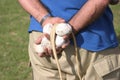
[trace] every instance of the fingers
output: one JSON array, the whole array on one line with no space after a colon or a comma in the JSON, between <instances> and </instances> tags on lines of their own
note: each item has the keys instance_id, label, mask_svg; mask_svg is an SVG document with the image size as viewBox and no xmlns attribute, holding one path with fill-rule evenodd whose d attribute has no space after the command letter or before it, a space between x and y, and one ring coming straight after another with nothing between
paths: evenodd
<instances>
[{"instance_id":1,"label":"fingers","mask_svg":"<svg viewBox=\"0 0 120 80\"><path fill-rule=\"evenodd\" d=\"M63 50L63 48L59 47L61 48L57 48L56 50L57 54L60 54Z\"/></svg>"},{"instance_id":2,"label":"fingers","mask_svg":"<svg viewBox=\"0 0 120 80\"><path fill-rule=\"evenodd\" d=\"M61 48L65 49L70 43L70 40L66 40L65 44L63 44Z\"/></svg>"},{"instance_id":3,"label":"fingers","mask_svg":"<svg viewBox=\"0 0 120 80\"><path fill-rule=\"evenodd\" d=\"M48 56L52 56L53 54L52 49L48 48L43 48L45 49L43 53L38 53L37 52L38 56L43 57Z\"/></svg>"},{"instance_id":4,"label":"fingers","mask_svg":"<svg viewBox=\"0 0 120 80\"><path fill-rule=\"evenodd\" d=\"M69 35L65 35L63 36L64 40L70 40L72 38L72 34L67 34Z\"/></svg>"},{"instance_id":5,"label":"fingers","mask_svg":"<svg viewBox=\"0 0 120 80\"><path fill-rule=\"evenodd\" d=\"M39 57L45 57L45 53L37 53Z\"/></svg>"},{"instance_id":6,"label":"fingers","mask_svg":"<svg viewBox=\"0 0 120 80\"><path fill-rule=\"evenodd\" d=\"M52 49L45 48L45 52L41 53L37 53L39 57L50 57L54 56ZM56 54L60 54L63 50L63 48L57 48L56 50Z\"/></svg>"},{"instance_id":7,"label":"fingers","mask_svg":"<svg viewBox=\"0 0 120 80\"><path fill-rule=\"evenodd\" d=\"M42 40L43 36L42 36L38 37L38 38L35 42L35 44L40 44Z\"/></svg>"},{"instance_id":8,"label":"fingers","mask_svg":"<svg viewBox=\"0 0 120 80\"><path fill-rule=\"evenodd\" d=\"M50 39L50 35L46 33L42 33L44 34L37 38L37 40L35 42L35 44L40 44L42 40L43 37L45 37L49 40Z\"/></svg>"},{"instance_id":9,"label":"fingers","mask_svg":"<svg viewBox=\"0 0 120 80\"><path fill-rule=\"evenodd\" d=\"M40 57L44 57L48 56L50 56L48 57L53 56L53 52L51 48L45 48L47 47L43 48L46 50L42 53L38 53L38 54ZM67 41L60 47L56 47L56 53L59 54L70 44L70 41L69 40L65 40Z\"/></svg>"},{"instance_id":10,"label":"fingers","mask_svg":"<svg viewBox=\"0 0 120 80\"><path fill-rule=\"evenodd\" d=\"M65 22L65 20L59 17L49 17L43 22L42 26L43 26L48 23L55 24Z\"/></svg>"}]
</instances>

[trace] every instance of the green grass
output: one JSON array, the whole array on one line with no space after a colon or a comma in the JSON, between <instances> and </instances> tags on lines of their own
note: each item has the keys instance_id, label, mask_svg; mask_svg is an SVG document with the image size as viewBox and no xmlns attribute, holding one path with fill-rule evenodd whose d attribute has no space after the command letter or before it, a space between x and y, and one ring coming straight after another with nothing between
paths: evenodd
<instances>
[{"instance_id":1,"label":"green grass","mask_svg":"<svg viewBox=\"0 0 120 80\"><path fill-rule=\"evenodd\" d=\"M28 41L28 35L27 31L29 19L28 15L18 4L17 0L0 0L0 80L31 80L30 72L30 68L28 68L28 62L29 62L27 49Z\"/></svg>"},{"instance_id":2,"label":"green grass","mask_svg":"<svg viewBox=\"0 0 120 80\"><path fill-rule=\"evenodd\" d=\"M32 80L31 77L31 68L28 67L28 63L29 61L27 48L28 44L28 33L27 31L29 23L29 16L20 6L17 1L18 0L0 0L0 80ZM111 6L112 9L115 17L114 20L115 27L117 35L120 41L120 9L120 5L115 5L117 6Z\"/></svg>"},{"instance_id":3,"label":"green grass","mask_svg":"<svg viewBox=\"0 0 120 80\"><path fill-rule=\"evenodd\" d=\"M114 22L116 33L118 37L119 42L120 44L120 3L114 6L111 6L113 12L114 18Z\"/></svg>"}]
</instances>

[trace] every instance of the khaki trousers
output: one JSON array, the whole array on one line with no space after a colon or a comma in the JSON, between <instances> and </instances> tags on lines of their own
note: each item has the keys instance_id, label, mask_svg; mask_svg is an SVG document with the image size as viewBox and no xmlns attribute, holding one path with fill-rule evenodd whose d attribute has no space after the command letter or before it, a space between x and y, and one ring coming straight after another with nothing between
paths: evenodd
<instances>
[{"instance_id":1,"label":"khaki trousers","mask_svg":"<svg viewBox=\"0 0 120 80\"><path fill-rule=\"evenodd\" d=\"M79 48L79 58L80 68L82 79L83 80L120 80L120 50L117 46L117 48L109 49L102 51L98 52L94 52ZM39 57L35 51L33 45L35 41L42 33L33 31L34 32L30 33L29 51L30 60L32 65L34 80L59 80L59 74L57 68L55 59L52 57ZM77 65L75 60L74 51L74 46L70 45L60 54L58 56L62 71L63 80L79 80L79 79L76 72L77 70Z\"/></svg>"}]
</instances>

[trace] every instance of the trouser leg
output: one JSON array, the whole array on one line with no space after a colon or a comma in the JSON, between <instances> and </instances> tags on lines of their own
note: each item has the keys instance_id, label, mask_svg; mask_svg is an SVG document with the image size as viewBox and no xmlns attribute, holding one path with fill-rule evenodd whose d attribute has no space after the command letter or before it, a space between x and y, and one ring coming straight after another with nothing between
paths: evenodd
<instances>
[{"instance_id":1,"label":"trouser leg","mask_svg":"<svg viewBox=\"0 0 120 80\"><path fill-rule=\"evenodd\" d=\"M80 68L81 72L82 80L120 80L120 52L118 48L110 49L98 52L87 51L87 50L79 48L79 53L78 51L79 57ZM59 75L57 70L56 61L51 57L39 57L35 51L33 45L34 41L43 33L37 32L33 32L30 36L29 52L30 60L32 64L34 79L35 80L59 80ZM77 66L74 53L74 46L69 46L60 54L62 55L58 55L59 61L61 66L63 78L63 80L79 80L77 74Z\"/></svg>"},{"instance_id":2,"label":"trouser leg","mask_svg":"<svg viewBox=\"0 0 120 80\"><path fill-rule=\"evenodd\" d=\"M84 74L83 78L81 79L86 80L120 80L120 50L117 46L117 48L109 49L103 51L97 52L90 52L90 50L88 55L87 53L87 58L89 59L86 59L86 64L85 64L84 60L85 59L81 53L81 56L83 59L80 59L83 61L80 63L83 63L82 66L83 69L82 70ZM85 67L86 66L86 69Z\"/></svg>"}]
</instances>

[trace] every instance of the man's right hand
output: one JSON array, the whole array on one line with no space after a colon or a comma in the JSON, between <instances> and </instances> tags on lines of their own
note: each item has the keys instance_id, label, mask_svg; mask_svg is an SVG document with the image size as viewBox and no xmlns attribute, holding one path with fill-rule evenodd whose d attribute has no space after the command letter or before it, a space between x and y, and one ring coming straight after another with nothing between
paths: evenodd
<instances>
[{"instance_id":1,"label":"man's right hand","mask_svg":"<svg viewBox=\"0 0 120 80\"><path fill-rule=\"evenodd\" d=\"M43 26L49 23L54 24L61 23L65 22L65 20L59 17L50 17L52 16L48 17L47 18L43 23L44 24L40 24Z\"/></svg>"}]
</instances>

